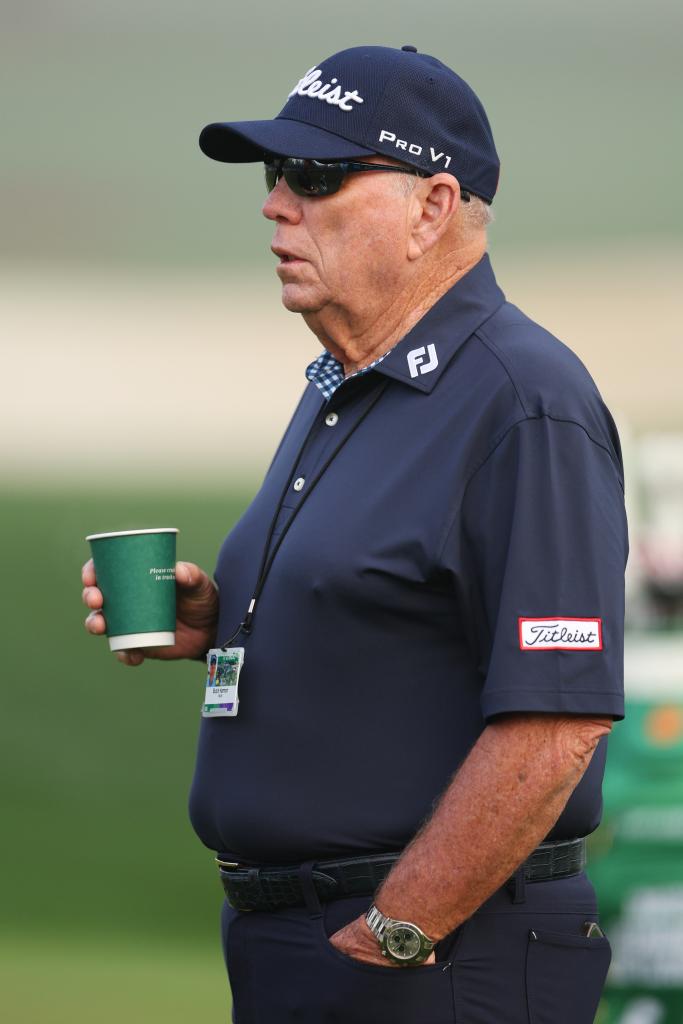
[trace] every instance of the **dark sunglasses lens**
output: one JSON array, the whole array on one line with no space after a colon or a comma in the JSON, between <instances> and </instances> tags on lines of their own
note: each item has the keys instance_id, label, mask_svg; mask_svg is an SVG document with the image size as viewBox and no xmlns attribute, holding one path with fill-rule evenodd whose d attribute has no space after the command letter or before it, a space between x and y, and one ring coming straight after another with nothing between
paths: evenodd
<instances>
[{"instance_id":1,"label":"dark sunglasses lens","mask_svg":"<svg viewBox=\"0 0 683 1024\"><path fill-rule=\"evenodd\" d=\"M302 161L294 166L286 166L283 170L283 175L287 184L291 191L300 196L315 195L317 194L315 175L312 177Z\"/></svg>"},{"instance_id":2,"label":"dark sunglasses lens","mask_svg":"<svg viewBox=\"0 0 683 1024\"><path fill-rule=\"evenodd\" d=\"M285 165L283 171L286 182L290 188L295 194L303 196L326 196L338 191L345 177L345 171L343 167L335 164L319 164L314 161L301 160L289 166Z\"/></svg>"},{"instance_id":3,"label":"dark sunglasses lens","mask_svg":"<svg viewBox=\"0 0 683 1024\"><path fill-rule=\"evenodd\" d=\"M267 192L269 193L274 189L278 179L278 170L275 164L271 163L264 163L265 181Z\"/></svg>"},{"instance_id":4,"label":"dark sunglasses lens","mask_svg":"<svg viewBox=\"0 0 683 1024\"><path fill-rule=\"evenodd\" d=\"M339 190L346 176L347 172L345 166L341 164L330 163L321 167L313 165L313 173L316 186L315 194L321 196L334 194Z\"/></svg>"},{"instance_id":5,"label":"dark sunglasses lens","mask_svg":"<svg viewBox=\"0 0 683 1024\"><path fill-rule=\"evenodd\" d=\"M346 170L343 164L319 164L314 161L290 158L282 163L264 163L266 189L269 193L274 189L280 177L284 176L286 182L291 191L300 196L326 196L338 191L346 175Z\"/></svg>"}]
</instances>

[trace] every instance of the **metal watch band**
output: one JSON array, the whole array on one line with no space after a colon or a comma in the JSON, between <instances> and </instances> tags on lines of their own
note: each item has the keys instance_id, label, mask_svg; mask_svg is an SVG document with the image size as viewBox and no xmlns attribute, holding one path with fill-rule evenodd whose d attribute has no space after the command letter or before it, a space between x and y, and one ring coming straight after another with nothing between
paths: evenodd
<instances>
[{"instance_id":1,"label":"metal watch band","mask_svg":"<svg viewBox=\"0 0 683 1024\"><path fill-rule=\"evenodd\" d=\"M436 941L431 939L416 925L412 922L393 919L386 916L373 904L367 912L365 919L368 926L379 942L384 956L403 966L419 965L425 961L436 945ZM419 948L414 955L407 958L397 956L390 948L392 929L409 929L419 941Z\"/></svg>"},{"instance_id":2,"label":"metal watch band","mask_svg":"<svg viewBox=\"0 0 683 1024\"><path fill-rule=\"evenodd\" d=\"M381 942L383 938L386 925L390 919L381 913L377 907L373 904L367 912L366 917L366 923L377 939Z\"/></svg>"}]
</instances>

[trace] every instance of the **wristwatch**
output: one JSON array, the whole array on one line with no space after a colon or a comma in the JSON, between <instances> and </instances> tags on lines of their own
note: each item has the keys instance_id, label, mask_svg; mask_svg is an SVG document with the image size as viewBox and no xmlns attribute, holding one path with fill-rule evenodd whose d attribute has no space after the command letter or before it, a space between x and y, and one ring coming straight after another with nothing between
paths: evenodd
<instances>
[{"instance_id":1,"label":"wristwatch","mask_svg":"<svg viewBox=\"0 0 683 1024\"><path fill-rule=\"evenodd\" d=\"M416 966L424 963L434 948L436 942L428 938L418 926L411 922L393 919L386 916L373 904L367 912L365 919L368 926L379 942L383 956L402 966Z\"/></svg>"}]
</instances>

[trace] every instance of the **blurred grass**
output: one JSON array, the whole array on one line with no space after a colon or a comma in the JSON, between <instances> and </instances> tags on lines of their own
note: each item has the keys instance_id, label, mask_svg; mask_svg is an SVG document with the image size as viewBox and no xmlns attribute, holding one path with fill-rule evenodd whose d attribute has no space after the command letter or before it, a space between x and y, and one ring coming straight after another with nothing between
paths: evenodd
<instances>
[{"instance_id":1,"label":"blurred grass","mask_svg":"<svg viewBox=\"0 0 683 1024\"><path fill-rule=\"evenodd\" d=\"M88 552L85 533L134 526L173 525L179 527L179 554L212 571L220 542L249 500L245 493L221 493L219 471L201 493L156 493L130 489L10 491L4 495L0 515L4 577L2 713L0 717L0 779L3 826L0 860L2 907L0 918L0 962L7 977L0 985L0 1017L10 1022L146 1021L225 1020L226 984L219 943L219 916L222 894L210 852L203 848L190 828L185 806L192 773L203 681L201 664L147 664L134 671L119 664L101 640L87 636L82 626L79 573Z\"/></svg>"},{"instance_id":2,"label":"blurred grass","mask_svg":"<svg viewBox=\"0 0 683 1024\"><path fill-rule=\"evenodd\" d=\"M185 1024L189 1021L200 1021L204 1024L227 1024L230 1018L226 977L219 946L136 944L91 938L85 931L79 938L38 932L30 938L0 938L0 1010L5 1024L75 1024L79 1022L102 1024L145 1024L162 1021L166 1024Z\"/></svg>"}]
</instances>

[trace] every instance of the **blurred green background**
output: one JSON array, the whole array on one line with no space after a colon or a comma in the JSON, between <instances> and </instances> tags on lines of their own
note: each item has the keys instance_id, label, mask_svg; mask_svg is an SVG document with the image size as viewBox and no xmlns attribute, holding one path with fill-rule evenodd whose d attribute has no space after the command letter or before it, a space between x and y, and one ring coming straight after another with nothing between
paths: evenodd
<instances>
[{"instance_id":1,"label":"blurred green background","mask_svg":"<svg viewBox=\"0 0 683 1024\"><path fill-rule=\"evenodd\" d=\"M180 554L212 569L220 541L251 497L303 385L303 369L318 348L301 323L280 309L268 225L258 213L264 190L258 166L227 167L205 160L197 146L198 131L209 121L273 116L304 71L335 50L362 43L415 46L449 63L473 85L487 108L503 165L491 242L492 260L509 295L582 354L620 420L629 465L633 554L629 580L629 616L634 635L675 634L680 627L680 432L683 428L679 299L683 247L680 184L681 6L673 0L578 2L483 0L475 6L435 0L428 6L350 1L339 5L118 0L116 4L79 0L6 0L0 44L2 135L0 265L0 329L5 383L0 411L0 462L4 659L1 729L3 839L0 848L0 1015L11 1024L228 1020L228 997L218 938L219 887L210 858L193 835L185 815L203 682L197 665L123 667L83 631L78 572L86 556L85 533L144 525L177 525ZM669 699L681 703L683 670Z\"/></svg>"},{"instance_id":2,"label":"blurred green background","mask_svg":"<svg viewBox=\"0 0 683 1024\"><path fill-rule=\"evenodd\" d=\"M3 497L0 530L6 541L2 557L13 586L2 615L5 634L3 714L0 719L3 792L2 907L0 934L0 1008L3 1020L21 1022L225 1020L227 1000L217 918L222 895L212 858L193 835L185 811L204 684L198 664L146 664L140 672L123 668L98 640L81 633L77 572L88 553L82 537L95 525L173 522L181 528L182 550L211 567L220 541L247 500L237 491L203 500L164 490L148 493L121 487L106 491L73 487L68 494L55 488L35 493L7 489Z\"/></svg>"},{"instance_id":3,"label":"blurred green background","mask_svg":"<svg viewBox=\"0 0 683 1024\"><path fill-rule=\"evenodd\" d=\"M489 113L502 161L496 245L543 241L585 244L587 233L594 239L680 231L682 195L674 186L683 148L679 130L681 6L673 0L653 0L646 7L632 0L566 3L559 0L519 0L515 5L493 0L470 4L433 0L427 7L386 2L312 5L299 3L251 5L202 0L190 5L180 0L117 0L116 5L80 0L30 2L9 0L9 21L3 33L4 166L13 199L2 231L2 250L12 261L59 260L196 267L261 261L270 229L253 216L263 192L257 168L208 165L195 144L200 127L209 121L275 116L301 74L324 55L361 42L398 46L409 42L451 64L474 86Z\"/></svg>"}]
</instances>

